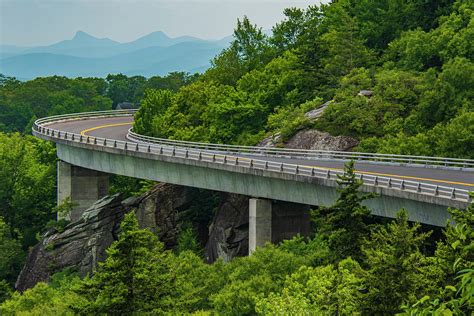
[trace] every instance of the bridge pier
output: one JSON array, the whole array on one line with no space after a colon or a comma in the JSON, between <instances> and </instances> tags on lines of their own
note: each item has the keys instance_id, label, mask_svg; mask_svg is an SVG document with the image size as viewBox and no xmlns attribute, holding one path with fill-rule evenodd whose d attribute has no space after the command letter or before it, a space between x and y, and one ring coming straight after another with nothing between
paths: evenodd
<instances>
[{"instance_id":1,"label":"bridge pier","mask_svg":"<svg viewBox=\"0 0 474 316\"><path fill-rule=\"evenodd\" d=\"M108 174L97 171L76 166L60 160L57 165L57 176L58 180L57 193L57 203L59 205L69 198L72 203L72 208L70 214L58 214L58 220L63 219L74 221L78 220L86 209L91 206L94 202L108 194L109 184L109 178Z\"/></svg>"},{"instance_id":2,"label":"bridge pier","mask_svg":"<svg viewBox=\"0 0 474 316\"><path fill-rule=\"evenodd\" d=\"M272 201L265 199L250 198L249 201L249 254L256 250L257 247L265 246L265 243L272 241Z\"/></svg>"}]
</instances>

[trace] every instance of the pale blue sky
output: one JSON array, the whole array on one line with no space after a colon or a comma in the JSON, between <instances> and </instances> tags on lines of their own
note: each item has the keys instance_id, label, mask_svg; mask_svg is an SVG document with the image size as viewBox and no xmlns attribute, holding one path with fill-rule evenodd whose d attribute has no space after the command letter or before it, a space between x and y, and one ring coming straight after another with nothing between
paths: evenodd
<instances>
[{"instance_id":1,"label":"pale blue sky","mask_svg":"<svg viewBox=\"0 0 474 316\"><path fill-rule=\"evenodd\" d=\"M0 0L0 43L5 44L25 46L46 45L65 39L71 39L77 30L81 30L97 37L107 37L120 42L127 42L154 31L163 31L172 37L187 35L208 39L217 39L231 34L235 25L237 18L247 15L252 21L265 29L269 29L283 17L282 12L284 7L306 7L310 4L319 3L319 0Z\"/></svg>"}]
</instances>

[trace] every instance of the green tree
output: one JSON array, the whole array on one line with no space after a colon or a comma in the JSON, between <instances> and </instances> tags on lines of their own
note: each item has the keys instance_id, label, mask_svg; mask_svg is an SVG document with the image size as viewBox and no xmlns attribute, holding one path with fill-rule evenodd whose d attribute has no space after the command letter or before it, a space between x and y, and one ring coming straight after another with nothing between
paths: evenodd
<instances>
[{"instance_id":1,"label":"green tree","mask_svg":"<svg viewBox=\"0 0 474 316\"><path fill-rule=\"evenodd\" d=\"M365 264L367 268L365 275L365 288L367 292L364 296L362 308L364 313L373 314L394 314L399 312L403 302L415 302L425 294L434 292L438 287L443 275L441 270L434 264L434 260L423 255L421 250L426 239L431 233L421 233L419 224L409 225L407 211L401 210L397 215L396 220L386 226L379 225L372 230L370 237L366 239L362 247L362 251L365 257Z\"/></svg>"},{"instance_id":2,"label":"green tree","mask_svg":"<svg viewBox=\"0 0 474 316\"><path fill-rule=\"evenodd\" d=\"M299 8L287 8L282 12L285 16L285 20L278 23L272 28L273 35L270 39L270 43L276 47L279 52L283 52L289 49L294 48L297 46L299 36L303 33L304 24L306 19L305 16L305 11Z\"/></svg>"},{"instance_id":3,"label":"green tree","mask_svg":"<svg viewBox=\"0 0 474 316\"><path fill-rule=\"evenodd\" d=\"M147 90L141 103L140 108L135 115L134 122L134 131L141 134L150 134L152 131L152 122L155 116L163 115L166 110L171 106L172 102L173 93L169 90Z\"/></svg>"},{"instance_id":4,"label":"green tree","mask_svg":"<svg viewBox=\"0 0 474 316\"><path fill-rule=\"evenodd\" d=\"M319 231L327 236L328 240L328 245L334 261L339 261L347 257L358 259L362 256L360 250L364 238L368 236L369 232L368 220L370 217L370 211L367 207L362 205L362 202L375 196L374 194L366 193L360 193L359 188L364 182L357 177L354 168L354 161L349 161L345 166L343 175L338 175L338 187L339 196L334 205L327 207L320 207L313 211L313 218Z\"/></svg>"},{"instance_id":5,"label":"green tree","mask_svg":"<svg viewBox=\"0 0 474 316\"><path fill-rule=\"evenodd\" d=\"M97 271L92 278L85 280L78 291L88 302L75 307L80 311L86 313L101 313L124 314L154 312L159 313L167 309L170 303L169 298L174 288L174 278L169 270L169 253L163 250L163 245L153 233L147 229L140 229L134 212L133 211L125 215L121 225L121 232L118 240L107 249L107 258L105 262L100 263Z\"/></svg>"},{"instance_id":6,"label":"green tree","mask_svg":"<svg viewBox=\"0 0 474 316\"><path fill-rule=\"evenodd\" d=\"M260 299L269 295L269 293L280 290L286 277L308 262L306 258L298 256L290 252L283 251L272 245L267 245L266 247L257 249L251 256L244 258L236 258L227 265L222 275L224 286L219 291L212 294L210 298L213 307L216 312L228 315L237 315L250 314L255 312L255 306Z\"/></svg>"},{"instance_id":7,"label":"green tree","mask_svg":"<svg viewBox=\"0 0 474 316\"><path fill-rule=\"evenodd\" d=\"M405 315L442 315L446 314L467 315L471 315L474 311L474 207L473 203L465 210L460 210L454 209L450 210L453 220L449 222L445 229L444 233L445 239L438 242L435 257L436 263L443 272L442 282L443 286L439 288L437 293L432 293L424 296L414 304L406 304L404 310Z\"/></svg>"},{"instance_id":8,"label":"green tree","mask_svg":"<svg viewBox=\"0 0 474 316\"><path fill-rule=\"evenodd\" d=\"M313 267L304 266L295 272L285 280L284 288L278 293L271 293L266 297L259 300L256 307L256 311L260 314L295 314L310 315L314 314L323 315L349 315L358 314L363 296L360 290L363 285L363 272L358 263L350 258L342 261L335 267L332 265Z\"/></svg>"},{"instance_id":9,"label":"green tree","mask_svg":"<svg viewBox=\"0 0 474 316\"><path fill-rule=\"evenodd\" d=\"M0 281L8 282L8 286L12 286L16 280L16 278L22 267L23 262L25 257L25 254L18 239L13 239L11 234L11 230L2 218L0 216L0 253L2 254L0 257ZM0 292L5 292L2 284L2 289L0 289Z\"/></svg>"},{"instance_id":10,"label":"green tree","mask_svg":"<svg viewBox=\"0 0 474 316\"><path fill-rule=\"evenodd\" d=\"M33 288L27 290L22 293L18 292L14 292L11 297L0 305L0 314L5 315L74 315L71 306L82 303L82 298L75 293L73 289L81 284L81 279L75 275L58 273L52 276L50 284L42 282L37 283Z\"/></svg>"},{"instance_id":11,"label":"green tree","mask_svg":"<svg viewBox=\"0 0 474 316\"><path fill-rule=\"evenodd\" d=\"M55 153L52 145L31 136L23 137L17 133L8 135L0 133L0 214L10 228L11 236L15 238L21 237L22 246L26 248L36 243L36 234L42 231L48 221L54 217L52 210L55 203L55 160L51 159L51 152Z\"/></svg>"}]
</instances>

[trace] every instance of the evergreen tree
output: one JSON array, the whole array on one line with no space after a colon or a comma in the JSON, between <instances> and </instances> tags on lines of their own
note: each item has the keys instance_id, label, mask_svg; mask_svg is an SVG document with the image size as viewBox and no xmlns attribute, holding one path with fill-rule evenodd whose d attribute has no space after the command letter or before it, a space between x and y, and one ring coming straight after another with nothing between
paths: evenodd
<instances>
[{"instance_id":1,"label":"evergreen tree","mask_svg":"<svg viewBox=\"0 0 474 316\"><path fill-rule=\"evenodd\" d=\"M339 176L337 182L340 187L338 191L340 195L335 204L329 207L321 207L313 212L313 218L316 223L316 226L320 228L322 232L327 234L329 248L335 262L350 256L356 259L360 258L360 248L363 238L368 236L369 230L367 222L370 217L370 211L367 207L362 205L362 201L375 197L375 195L370 193L360 194L359 189L364 182L358 178L354 171L354 161L350 161L345 165L344 174Z\"/></svg>"},{"instance_id":2,"label":"evergreen tree","mask_svg":"<svg viewBox=\"0 0 474 316\"><path fill-rule=\"evenodd\" d=\"M83 284L79 287L78 292L84 296L88 302L82 306L76 306L77 310L85 314L94 313L125 314L154 312L159 313L164 311L169 304L169 296L173 289L174 280L169 270L169 253L163 250L163 245L153 233L147 229L140 229L134 212L130 212L125 217L121 225L121 232L118 240L107 249L107 260L100 264L97 272L89 279L85 279Z\"/></svg>"},{"instance_id":3,"label":"evergreen tree","mask_svg":"<svg viewBox=\"0 0 474 316\"><path fill-rule=\"evenodd\" d=\"M424 294L434 291L442 277L442 273L434 264L433 260L424 256L420 250L424 242L431 233L419 233L420 224L409 225L407 211L401 210L397 215L396 220L386 226L377 226L371 233L370 238L365 240L362 249L367 267L365 279L366 295L362 305L365 314L378 314L387 315L399 312L401 304L405 301L414 302Z\"/></svg>"}]
</instances>

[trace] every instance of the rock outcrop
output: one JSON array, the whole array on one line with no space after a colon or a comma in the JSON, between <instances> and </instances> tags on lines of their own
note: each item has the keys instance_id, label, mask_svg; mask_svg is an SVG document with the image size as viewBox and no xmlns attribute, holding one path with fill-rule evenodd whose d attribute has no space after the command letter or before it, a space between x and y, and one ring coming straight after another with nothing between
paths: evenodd
<instances>
[{"instance_id":1,"label":"rock outcrop","mask_svg":"<svg viewBox=\"0 0 474 316\"><path fill-rule=\"evenodd\" d=\"M323 150L340 151L349 151L353 149L359 142L355 139L351 137L345 136L332 136L328 133L312 129L304 130L298 132L293 136L286 142L284 147L288 148L299 149Z\"/></svg>"},{"instance_id":2,"label":"rock outcrop","mask_svg":"<svg viewBox=\"0 0 474 316\"><path fill-rule=\"evenodd\" d=\"M95 203L92 207L85 211L81 219L66 226L63 232L57 232L52 229L45 234L42 239L30 252L25 265L22 270L16 282L16 289L22 291L33 286L38 282L43 281L47 281L51 275L65 268L72 267L82 275L92 271L97 262L105 259L107 247L116 239L120 222L129 206L125 206L118 195L104 197Z\"/></svg>"},{"instance_id":3,"label":"rock outcrop","mask_svg":"<svg viewBox=\"0 0 474 316\"><path fill-rule=\"evenodd\" d=\"M159 184L142 196L129 198L123 201L119 195L107 196L98 201L83 213L80 219L68 225L60 232L53 229L44 234L43 238L30 252L26 262L17 280L16 288L21 291L34 286L37 282L49 280L51 275L66 268L73 268L82 276L92 272L98 263L106 258L106 250L117 237L124 214L132 210L136 212L140 227L147 227L156 232L167 248L171 248L175 245L179 228L180 212L188 208L197 190L192 188L167 184Z\"/></svg>"},{"instance_id":4,"label":"rock outcrop","mask_svg":"<svg viewBox=\"0 0 474 316\"><path fill-rule=\"evenodd\" d=\"M248 216L249 210L249 197L243 195L222 193L221 198L221 202L209 228L209 237L205 249L205 258L207 262L213 262L221 257L224 261L229 261L233 258L239 256L244 256L248 254L248 236L249 220Z\"/></svg>"}]
</instances>

